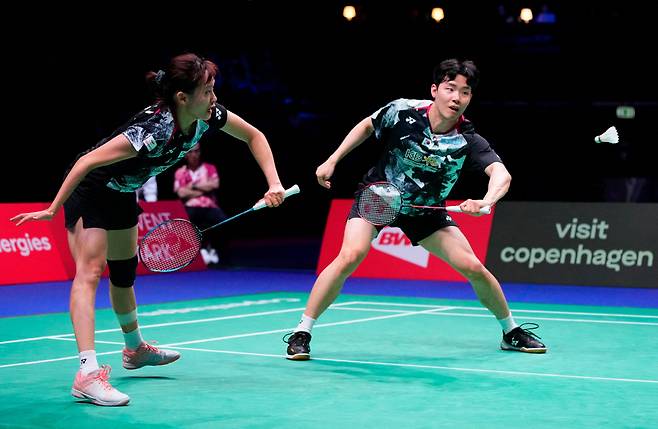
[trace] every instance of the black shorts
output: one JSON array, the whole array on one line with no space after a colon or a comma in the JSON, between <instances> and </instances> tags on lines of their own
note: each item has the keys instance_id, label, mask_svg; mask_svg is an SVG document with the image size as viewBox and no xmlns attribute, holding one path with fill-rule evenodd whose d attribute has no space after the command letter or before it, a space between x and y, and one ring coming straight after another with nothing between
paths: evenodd
<instances>
[{"instance_id":1,"label":"black shorts","mask_svg":"<svg viewBox=\"0 0 658 429\"><path fill-rule=\"evenodd\" d=\"M67 200L64 205L65 219L65 227L72 230L80 217L83 221L83 228L98 228L106 230L115 230L128 229L137 225L139 214L143 211L138 204L135 192L121 192L113 190L105 186L95 184L87 180L83 180Z\"/></svg>"},{"instance_id":2,"label":"black shorts","mask_svg":"<svg viewBox=\"0 0 658 429\"><path fill-rule=\"evenodd\" d=\"M395 221L387 226L397 227L401 229L414 246L418 245L418 242L428 237L435 232L443 228L450 226L458 226L447 212L442 210L427 210L427 214L416 216L411 216L400 214ZM348 216L348 220L353 218L360 217L356 202L352 206ZM379 233L385 226L376 226Z\"/></svg>"}]
</instances>

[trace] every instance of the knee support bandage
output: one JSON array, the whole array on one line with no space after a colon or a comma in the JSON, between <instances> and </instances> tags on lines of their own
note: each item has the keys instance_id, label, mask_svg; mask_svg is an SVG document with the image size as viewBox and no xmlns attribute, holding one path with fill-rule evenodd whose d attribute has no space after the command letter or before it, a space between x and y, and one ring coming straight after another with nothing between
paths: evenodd
<instances>
[{"instance_id":1,"label":"knee support bandage","mask_svg":"<svg viewBox=\"0 0 658 429\"><path fill-rule=\"evenodd\" d=\"M122 288L128 288L133 286L136 276L136 271L138 263L138 258L136 255L132 258L123 260L108 260L109 276L111 282L114 286Z\"/></svg>"}]
</instances>

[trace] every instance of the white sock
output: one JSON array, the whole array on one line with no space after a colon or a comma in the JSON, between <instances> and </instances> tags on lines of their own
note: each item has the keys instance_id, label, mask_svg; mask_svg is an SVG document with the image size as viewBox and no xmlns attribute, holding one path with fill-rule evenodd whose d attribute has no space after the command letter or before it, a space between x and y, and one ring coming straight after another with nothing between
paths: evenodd
<instances>
[{"instance_id":1,"label":"white sock","mask_svg":"<svg viewBox=\"0 0 658 429\"><path fill-rule=\"evenodd\" d=\"M87 350L79 352L80 371L85 375L86 375L94 371L100 369L97 361L96 354L95 350Z\"/></svg>"},{"instance_id":2,"label":"white sock","mask_svg":"<svg viewBox=\"0 0 658 429\"><path fill-rule=\"evenodd\" d=\"M504 333L506 334L518 326L514 320L512 315L510 312L510 314L507 318L501 319L497 319L502 328Z\"/></svg>"},{"instance_id":3,"label":"white sock","mask_svg":"<svg viewBox=\"0 0 658 429\"><path fill-rule=\"evenodd\" d=\"M308 333L311 333L313 326L316 321L316 319L314 319L304 314L303 314L300 321L298 325L294 330L294 332L304 331Z\"/></svg>"},{"instance_id":4,"label":"white sock","mask_svg":"<svg viewBox=\"0 0 658 429\"><path fill-rule=\"evenodd\" d=\"M143 340L141 333L139 328L138 328L130 332L126 333L124 332L123 334L126 346L127 349L131 350L135 350L142 344Z\"/></svg>"}]
</instances>

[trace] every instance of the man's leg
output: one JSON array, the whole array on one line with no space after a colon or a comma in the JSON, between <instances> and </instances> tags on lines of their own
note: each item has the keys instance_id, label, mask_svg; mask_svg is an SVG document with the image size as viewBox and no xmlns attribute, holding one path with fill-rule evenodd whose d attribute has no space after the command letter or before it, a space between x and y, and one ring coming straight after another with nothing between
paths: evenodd
<instances>
[{"instance_id":1,"label":"man's leg","mask_svg":"<svg viewBox=\"0 0 658 429\"><path fill-rule=\"evenodd\" d=\"M506 299L499 282L477 258L467 240L458 227L448 226L437 231L428 237L420 241L419 244L436 256L444 260L468 279L480 301L497 319L503 330L504 336L501 347L506 350L514 350L535 353L544 353L547 349L541 342L537 341L536 336L528 330L518 326L512 316Z\"/></svg>"},{"instance_id":2,"label":"man's leg","mask_svg":"<svg viewBox=\"0 0 658 429\"><path fill-rule=\"evenodd\" d=\"M353 218L348 220L345 229L342 246L339 254L322 272L315 281L304 312L298 325L291 336L286 341L289 345L287 349L287 358L293 360L306 360L310 358L310 347L311 333L313 325L320 316L338 296L346 280L356 269L368 253L372 239L376 234L376 229L364 220L360 218Z\"/></svg>"}]
</instances>

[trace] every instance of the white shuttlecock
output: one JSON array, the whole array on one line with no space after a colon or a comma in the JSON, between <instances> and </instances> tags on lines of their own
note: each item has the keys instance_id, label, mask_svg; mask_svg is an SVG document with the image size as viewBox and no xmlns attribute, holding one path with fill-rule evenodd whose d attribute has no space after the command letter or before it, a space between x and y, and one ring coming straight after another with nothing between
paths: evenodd
<instances>
[{"instance_id":1,"label":"white shuttlecock","mask_svg":"<svg viewBox=\"0 0 658 429\"><path fill-rule=\"evenodd\" d=\"M619 137L617 132L616 127L612 126L612 127L608 128L604 133L594 138L595 143L610 143L615 144L619 142Z\"/></svg>"}]
</instances>

